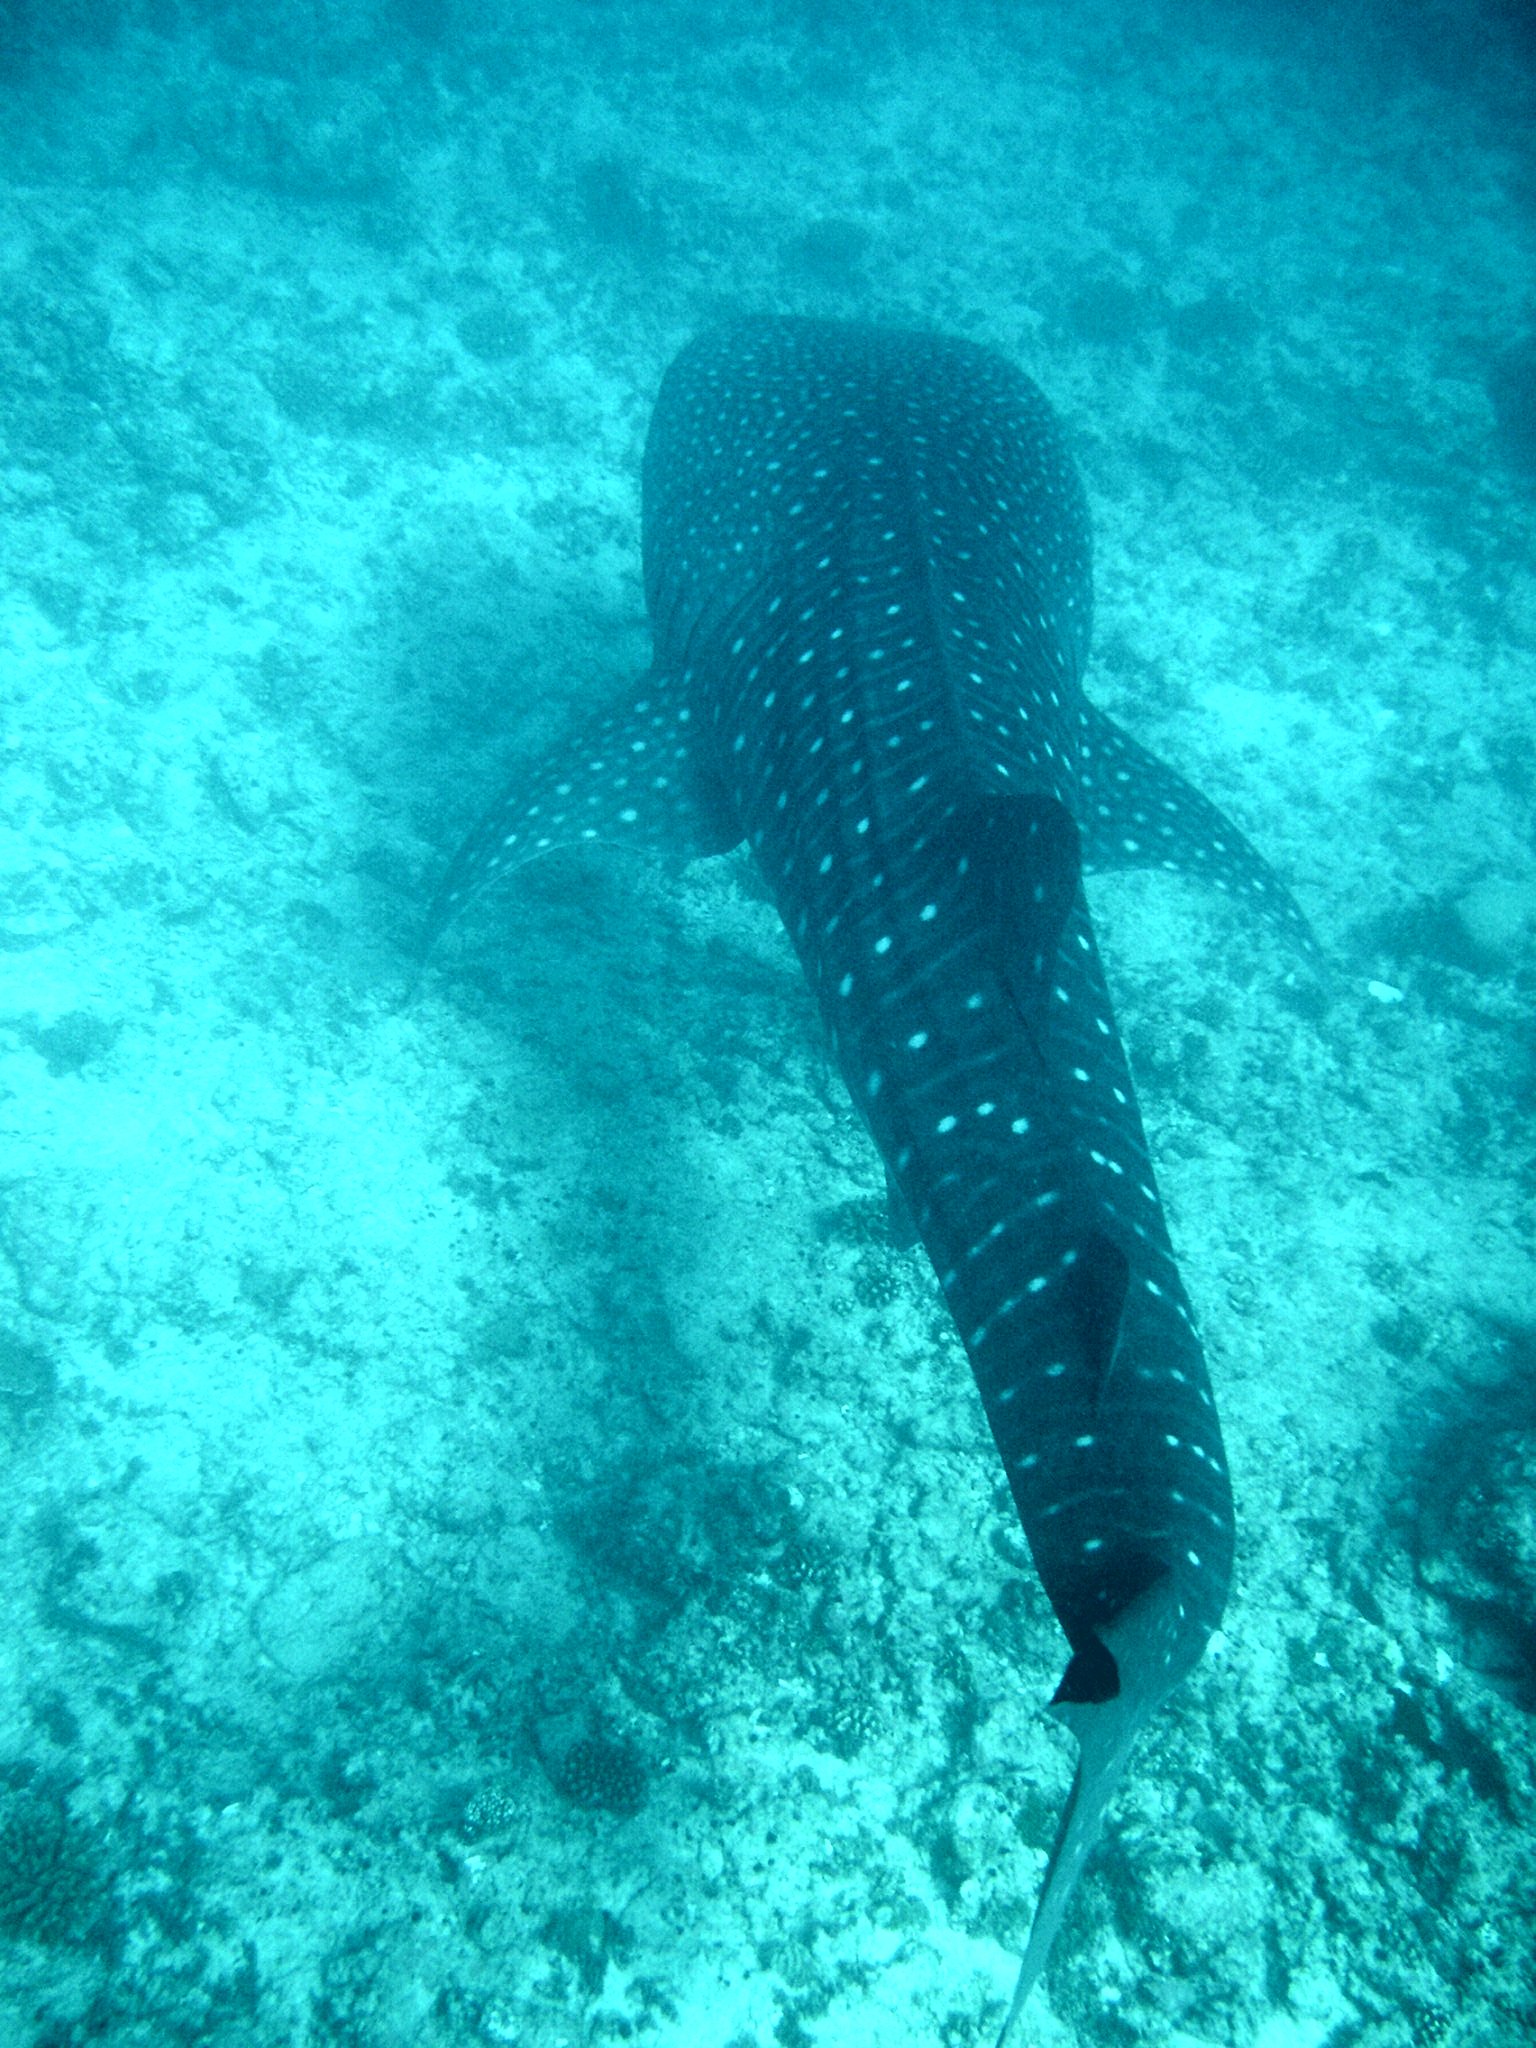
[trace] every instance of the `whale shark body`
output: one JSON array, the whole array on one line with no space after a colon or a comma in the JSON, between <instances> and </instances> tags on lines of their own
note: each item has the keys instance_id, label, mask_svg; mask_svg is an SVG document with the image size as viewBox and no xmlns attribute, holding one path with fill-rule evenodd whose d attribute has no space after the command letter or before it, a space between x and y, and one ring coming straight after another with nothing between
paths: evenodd
<instances>
[{"instance_id":1,"label":"whale shark body","mask_svg":"<svg viewBox=\"0 0 1536 2048\"><path fill-rule=\"evenodd\" d=\"M967 1353L1034 1562L1071 1651L1052 1706L1078 1738L1080 1757L1000 2042L1017 2022L1142 1725L1199 1658L1224 1609L1234 1548L1232 1492L1201 1347L1173 1254L1082 885L1085 866L1188 866L1255 903L1307 948L1297 905L1235 826L1087 702L1081 689L1091 624L1090 532L1085 499L1055 414L1030 379L985 347L920 333L797 319L754 319L703 334L666 372L649 432L643 469L643 554L655 659L641 686L563 752L520 773L453 861L429 920L435 935L484 882L557 846L600 838L708 853L748 843L804 966L848 1086L932 1264Z\"/></svg>"}]
</instances>

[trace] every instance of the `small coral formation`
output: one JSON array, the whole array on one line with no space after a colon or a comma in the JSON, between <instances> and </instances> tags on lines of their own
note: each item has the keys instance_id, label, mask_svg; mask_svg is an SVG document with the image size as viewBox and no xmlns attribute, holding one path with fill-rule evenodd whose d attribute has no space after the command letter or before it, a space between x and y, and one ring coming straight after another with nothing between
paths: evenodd
<instances>
[{"instance_id":1,"label":"small coral formation","mask_svg":"<svg viewBox=\"0 0 1536 2048\"><path fill-rule=\"evenodd\" d=\"M646 1776L637 1754L627 1745L616 1743L600 1735L589 1735L572 1742L550 1774L556 1790L572 1804L587 1810L630 1816L640 1810L646 1799Z\"/></svg>"},{"instance_id":2,"label":"small coral formation","mask_svg":"<svg viewBox=\"0 0 1536 2048\"><path fill-rule=\"evenodd\" d=\"M823 1700L815 1718L825 1733L832 1752L849 1761L884 1729L884 1717L875 1697L869 1690L846 1680L837 1684Z\"/></svg>"},{"instance_id":3,"label":"small coral formation","mask_svg":"<svg viewBox=\"0 0 1536 2048\"><path fill-rule=\"evenodd\" d=\"M102 1884L84 1829L70 1817L63 1797L33 1785L0 1794L0 1934L55 1945L85 1939L101 1905Z\"/></svg>"},{"instance_id":4,"label":"small coral formation","mask_svg":"<svg viewBox=\"0 0 1536 2048\"><path fill-rule=\"evenodd\" d=\"M830 1574L830 1562L824 1547L812 1539L791 1535L784 1543L777 1557L770 1561L767 1568L776 1584L790 1591L817 1584Z\"/></svg>"},{"instance_id":5,"label":"small coral formation","mask_svg":"<svg viewBox=\"0 0 1536 2048\"><path fill-rule=\"evenodd\" d=\"M508 1789L495 1785L481 1788L469 1798L464 1810L460 1831L466 1841L478 1841L506 1832L516 1823L523 1811L522 1805Z\"/></svg>"}]
</instances>

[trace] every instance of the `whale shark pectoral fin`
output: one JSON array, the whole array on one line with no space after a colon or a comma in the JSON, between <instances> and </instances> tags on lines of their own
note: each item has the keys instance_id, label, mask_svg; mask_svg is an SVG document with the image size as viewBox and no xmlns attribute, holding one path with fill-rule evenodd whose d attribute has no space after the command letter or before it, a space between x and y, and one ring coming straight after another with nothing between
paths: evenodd
<instances>
[{"instance_id":1,"label":"whale shark pectoral fin","mask_svg":"<svg viewBox=\"0 0 1536 2048\"><path fill-rule=\"evenodd\" d=\"M1007 2016L994 2048L1006 2048L1034 1985L1045 1971L1050 1951L1084 1867L1102 1831L1106 1812L1121 1782L1138 1735L1177 1681L1171 1654L1179 1632L1178 1585L1165 1569L1107 1625L1076 1647L1050 1709L1078 1739L1079 1756L1071 1790L1061 1816Z\"/></svg>"},{"instance_id":2,"label":"whale shark pectoral fin","mask_svg":"<svg viewBox=\"0 0 1536 2048\"><path fill-rule=\"evenodd\" d=\"M1135 867L1166 867L1190 873L1253 905L1300 951L1307 964L1321 971L1324 957L1309 923L1293 895L1243 833L1211 801L1096 708L1085 704L1079 768L1084 867L1099 871Z\"/></svg>"},{"instance_id":3,"label":"whale shark pectoral fin","mask_svg":"<svg viewBox=\"0 0 1536 2048\"><path fill-rule=\"evenodd\" d=\"M587 842L627 845L684 859L727 851L742 838L723 800L698 767L687 691L681 679L654 668L619 704L584 727L562 745L521 766L459 847L432 901L424 932L424 956L467 903L493 880L559 848Z\"/></svg>"}]
</instances>

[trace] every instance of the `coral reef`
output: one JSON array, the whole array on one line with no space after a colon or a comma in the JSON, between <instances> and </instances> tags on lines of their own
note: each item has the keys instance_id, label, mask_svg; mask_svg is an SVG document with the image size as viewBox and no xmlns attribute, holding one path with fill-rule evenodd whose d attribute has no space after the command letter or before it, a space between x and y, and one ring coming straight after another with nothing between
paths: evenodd
<instances>
[{"instance_id":1,"label":"coral reef","mask_svg":"<svg viewBox=\"0 0 1536 2048\"><path fill-rule=\"evenodd\" d=\"M29 1784L0 1797L0 1933L50 1945L84 1940L100 1914L105 1884L84 1828L71 1817L63 1795Z\"/></svg>"},{"instance_id":2,"label":"coral reef","mask_svg":"<svg viewBox=\"0 0 1536 2048\"><path fill-rule=\"evenodd\" d=\"M476 1841L505 1832L513 1826L524 1810L522 1803L505 1787L492 1785L478 1790L467 1800L460 1825L460 1832L466 1841Z\"/></svg>"},{"instance_id":3,"label":"coral reef","mask_svg":"<svg viewBox=\"0 0 1536 2048\"><path fill-rule=\"evenodd\" d=\"M572 1804L587 1810L608 1812L618 1815L631 1815L639 1811L646 1800L646 1780L643 1766L633 1749L597 1734L577 1739L558 1761L550 1775L557 1791Z\"/></svg>"},{"instance_id":4,"label":"coral reef","mask_svg":"<svg viewBox=\"0 0 1536 2048\"><path fill-rule=\"evenodd\" d=\"M885 1725L884 1716L876 1698L867 1687L847 1679L837 1682L818 1708L815 1717L834 1753L849 1761L868 1743L881 1733Z\"/></svg>"}]
</instances>

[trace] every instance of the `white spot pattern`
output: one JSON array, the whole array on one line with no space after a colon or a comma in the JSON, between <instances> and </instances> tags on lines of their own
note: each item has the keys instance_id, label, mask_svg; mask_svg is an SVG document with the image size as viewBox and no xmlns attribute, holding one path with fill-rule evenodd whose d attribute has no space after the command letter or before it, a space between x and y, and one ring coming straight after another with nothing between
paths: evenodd
<instances>
[{"instance_id":1,"label":"white spot pattern","mask_svg":"<svg viewBox=\"0 0 1536 2048\"><path fill-rule=\"evenodd\" d=\"M1110 1613L1120 1558L1146 1543L1179 1575L1187 1652L1219 1614L1230 1551L1230 1510L1201 1357L1167 1239L1139 1119L1074 861L1079 838L1086 860L1188 862L1304 931L1291 898L1225 820L1088 705L1080 692L1092 614L1086 505L1053 416L1037 389L1006 363L973 345L791 321L758 321L702 339L668 373L646 454L646 593L656 632L656 664L634 703L596 725L554 774L523 776L449 873L439 923L489 876L582 834L657 843L686 830L713 846L744 837L772 884L871 1130L904 1189L970 1350L1021 1510L1059 1609ZM1109 1488L1115 1432L1135 1427L1146 1481L1134 1498ZM1041 832L1032 873L1008 873L1020 817L1070 822ZM1091 1355L1102 1342L1128 1353L1123 1373ZM1178 1462L1175 1488L1157 1458Z\"/></svg>"}]
</instances>

